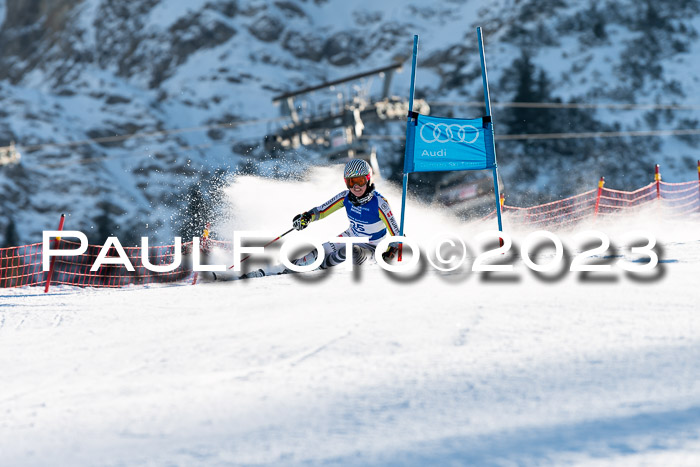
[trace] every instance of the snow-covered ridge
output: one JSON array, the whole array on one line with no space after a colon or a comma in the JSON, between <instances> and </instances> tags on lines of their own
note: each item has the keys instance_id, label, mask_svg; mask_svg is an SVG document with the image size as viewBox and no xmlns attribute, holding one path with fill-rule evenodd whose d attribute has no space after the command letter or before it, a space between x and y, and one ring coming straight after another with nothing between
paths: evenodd
<instances>
[{"instance_id":1,"label":"snow-covered ridge","mask_svg":"<svg viewBox=\"0 0 700 467\"><path fill-rule=\"evenodd\" d=\"M141 0L119 4L102 0L69 1L40 2L38 11L23 1L0 1L0 18L6 17L0 32L0 146L13 140L21 146L209 125L215 123L276 117L279 110L270 101L279 92L387 64L396 58L409 56L412 33L420 34L418 95L433 101L479 101L480 85L474 26L484 27L493 101L509 101L515 95L508 77L523 49L530 53L537 70L545 70L551 82L551 97L583 102L692 103L700 88L697 72L699 13L694 2L670 7L629 1L594 3L570 1L544 11L538 2L488 1L448 2L432 5L394 0L382 2L294 1L173 1ZM246 147L257 144L267 129L265 124L226 130L179 133L100 144L53 147L24 151L21 167L0 166L0 240L10 219L15 221L22 242L36 241L41 230L54 227L61 212L67 212L71 227L92 232L100 230L100 216L111 219L113 233L131 232L164 238L172 237L191 185L212 177L217 169L234 169L249 156ZM653 163L662 162L666 181L692 178L697 141L669 138L658 141L636 140L619 147L615 141L595 156L602 166L623 168L610 183L619 188L644 185L631 180ZM610 125L618 121L623 129L686 128L697 126L698 112L598 112L596 117ZM576 177L596 183L599 167L581 167L578 161L560 160L540 171L539 190L577 187ZM505 178L516 189L521 159L505 145L498 158ZM383 165L400 155L399 142L380 146ZM392 93L406 96L409 76L404 72L395 78ZM507 121L509 110L495 112L496 122ZM288 160L308 157L289 153Z\"/></svg>"}]
</instances>

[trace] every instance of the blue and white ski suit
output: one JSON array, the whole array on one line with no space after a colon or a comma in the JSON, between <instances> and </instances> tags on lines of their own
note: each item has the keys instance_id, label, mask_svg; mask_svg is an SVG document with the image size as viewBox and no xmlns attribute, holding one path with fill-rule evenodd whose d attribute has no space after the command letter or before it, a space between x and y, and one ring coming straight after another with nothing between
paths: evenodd
<instances>
[{"instance_id":1,"label":"blue and white ski suit","mask_svg":"<svg viewBox=\"0 0 700 467\"><path fill-rule=\"evenodd\" d=\"M323 204L309 211L312 215L312 222L322 219L344 207L350 223L350 227L338 236L343 237L370 237L366 243L360 243L355 247L353 257L355 264L360 264L373 254L377 246L386 235L398 235L399 228L387 200L378 191L373 191L371 199L360 205L355 205L350 199L350 190L344 190ZM346 257L344 244L328 242L323 244L325 255L325 259L321 268L331 267L343 262ZM313 255L310 259L314 261L317 253L313 252L298 260L302 264L307 264L308 256Z\"/></svg>"},{"instance_id":2,"label":"blue and white ski suit","mask_svg":"<svg viewBox=\"0 0 700 467\"><path fill-rule=\"evenodd\" d=\"M373 255L376 247L386 235L398 235L399 229L388 202L378 191L372 191L370 199L360 205L356 205L351 201L349 190L344 190L323 204L308 211L312 215L311 222L322 219L344 207L350 223L350 227L339 235L339 237L369 237L368 242L353 244L353 264L362 264ZM324 260L319 269L325 269L344 262L346 258L344 243L325 242L323 246L324 252ZM316 260L318 253L315 249L302 257L292 261L295 264L301 266L311 264ZM291 272L282 263L260 271L263 275L281 274Z\"/></svg>"}]
</instances>

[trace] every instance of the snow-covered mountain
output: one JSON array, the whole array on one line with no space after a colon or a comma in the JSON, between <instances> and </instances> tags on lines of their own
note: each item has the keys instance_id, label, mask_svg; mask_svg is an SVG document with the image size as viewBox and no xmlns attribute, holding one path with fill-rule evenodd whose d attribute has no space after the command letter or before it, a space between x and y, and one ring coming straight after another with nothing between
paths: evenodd
<instances>
[{"instance_id":1,"label":"snow-covered mountain","mask_svg":"<svg viewBox=\"0 0 700 467\"><path fill-rule=\"evenodd\" d=\"M700 3L691 0L677 1L476 0L427 3L410 0L367 1L293 0L272 2L237 0L137 0L126 2L99 0L0 0L0 147L15 142L22 155L21 164L0 166L0 246L12 219L21 242L38 241L42 229L54 228L61 212L69 213L67 228L93 232L109 228L116 234L166 239L176 231L194 184L214 180L251 158L261 171L310 156L290 153L283 161L266 159L256 147L279 112L270 99L281 92L381 66L410 54L413 34L420 34L417 96L428 100L434 112L476 116L483 111L454 104L482 99L475 26L483 26L493 102L528 100L617 104L694 105L700 90ZM679 137L616 138L528 142L498 142L499 162L512 200L527 187L554 197L568 194L606 174L610 187L634 187L649 182L653 163L662 162L664 180L693 178L699 143L694 135ZM700 105L693 109L550 109L534 118L511 107L494 107L497 134L698 128ZM401 154L401 140L380 145L380 164L387 166ZM406 68L393 82L392 93L401 96L409 94ZM401 133L401 123L388 123L397 129L367 129Z\"/></svg>"}]
</instances>

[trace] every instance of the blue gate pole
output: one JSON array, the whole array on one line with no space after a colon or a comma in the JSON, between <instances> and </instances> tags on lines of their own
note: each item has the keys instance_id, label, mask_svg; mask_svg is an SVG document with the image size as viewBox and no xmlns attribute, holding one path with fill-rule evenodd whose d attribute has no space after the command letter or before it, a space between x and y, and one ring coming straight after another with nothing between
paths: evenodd
<instances>
[{"instance_id":1,"label":"blue gate pole","mask_svg":"<svg viewBox=\"0 0 700 467\"><path fill-rule=\"evenodd\" d=\"M413 110L413 106L415 83L415 75L417 55L418 35L414 35L413 48L412 65L410 89L409 104L409 115L407 118L407 134L404 161L405 162L408 156L409 147L409 143L408 139L409 133L408 125L412 124L412 119L410 114ZM403 236L404 223L406 198L408 181L408 171L403 174L402 208L399 235Z\"/></svg>"},{"instance_id":2,"label":"blue gate pole","mask_svg":"<svg viewBox=\"0 0 700 467\"><path fill-rule=\"evenodd\" d=\"M486 114L487 116L491 116L491 109L487 75L481 27L477 27L477 32L481 64ZM494 187L499 231L503 232L502 224L500 198L498 183L498 178L495 143L495 136L494 134L493 142L494 164L493 169ZM491 123L493 127L493 121Z\"/></svg>"}]
</instances>

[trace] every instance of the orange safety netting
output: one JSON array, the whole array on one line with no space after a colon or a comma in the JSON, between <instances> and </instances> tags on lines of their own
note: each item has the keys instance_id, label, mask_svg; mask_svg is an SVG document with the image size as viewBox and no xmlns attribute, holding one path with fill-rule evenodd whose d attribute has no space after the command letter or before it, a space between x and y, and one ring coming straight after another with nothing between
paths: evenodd
<instances>
[{"instance_id":1,"label":"orange safety netting","mask_svg":"<svg viewBox=\"0 0 700 467\"><path fill-rule=\"evenodd\" d=\"M508 218L510 223L514 225L527 225L539 227L550 226L562 226L574 223L593 215L597 190L592 190L564 199L536 206L524 208L503 204L503 212L509 212Z\"/></svg>"},{"instance_id":2,"label":"orange safety netting","mask_svg":"<svg viewBox=\"0 0 700 467\"><path fill-rule=\"evenodd\" d=\"M663 211L665 217L680 217L693 213L700 212L700 181L673 183L660 181L651 183L634 191L623 191L606 188L594 189L568 198L530 207L518 207L504 204L502 210L509 224L513 226L544 227L567 227L585 219L606 218L622 212L626 212L656 203ZM483 219L488 220L495 218L496 214L495 209Z\"/></svg>"},{"instance_id":3,"label":"orange safety netting","mask_svg":"<svg viewBox=\"0 0 700 467\"><path fill-rule=\"evenodd\" d=\"M90 287L122 287L133 284L137 285L186 281L193 282L194 274L188 260L192 250L192 241L181 245L181 264L171 272L153 272L142 265L142 247L123 247L124 251L135 270L130 271L123 265L104 264L94 272L90 270L103 246L89 245L86 252L78 256L56 256L51 284L60 284ZM43 271L43 247L41 243L0 249L0 287L13 287L45 285L49 273ZM147 252L149 263L154 266L172 265L175 254L175 245L149 247ZM207 239L202 241L203 260L206 264L206 254L210 249L218 248L230 250L230 243ZM63 239L59 243L57 249L74 250L79 247L79 243ZM113 247L107 254L107 258L119 256Z\"/></svg>"}]
</instances>

